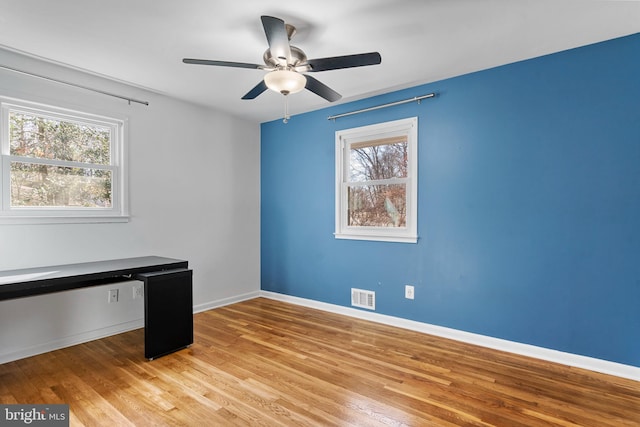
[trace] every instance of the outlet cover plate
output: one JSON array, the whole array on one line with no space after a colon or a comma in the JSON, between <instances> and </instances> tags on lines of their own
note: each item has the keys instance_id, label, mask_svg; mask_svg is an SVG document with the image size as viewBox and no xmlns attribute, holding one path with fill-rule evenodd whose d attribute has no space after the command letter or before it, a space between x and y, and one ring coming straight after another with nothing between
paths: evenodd
<instances>
[{"instance_id":1,"label":"outlet cover plate","mask_svg":"<svg viewBox=\"0 0 640 427\"><path fill-rule=\"evenodd\" d=\"M144 296L144 288L142 284L137 284L133 286L133 299L137 299L145 297Z\"/></svg>"},{"instance_id":2,"label":"outlet cover plate","mask_svg":"<svg viewBox=\"0 0 640 427\"><path fill-rule=\"evenodd\" d=\"M408 299L414 299L414 286L410 285L405 285L405 298Z\"/></svg>"},{"instance_id":3,"label":"outlet cover plate","mask_svg":"<svg viewBox=\"0 0 640 427\"><path fill-rule=\"evenodd\" d=\"M118 289L112 289L108 291L108 302L110 303L114 303L118 302Z\"/></svg>"}]
</instances>

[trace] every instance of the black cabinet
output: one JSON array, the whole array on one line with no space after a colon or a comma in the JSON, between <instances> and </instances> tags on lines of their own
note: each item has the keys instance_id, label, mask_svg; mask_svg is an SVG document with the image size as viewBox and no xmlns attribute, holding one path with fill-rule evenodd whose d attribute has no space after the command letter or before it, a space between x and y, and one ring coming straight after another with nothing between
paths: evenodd
<instances>
[{"instance_id":1,"label":"black cabinet","mask_svg":"<svg viewBox=\"0 0 640 427\"><path fill-rule=\"evenodd\" d=\"M192 270L186 269L178 269L139 274L135 278L144 282L145 322L145 358L153 359L191 345L193 341L193 310L192 287Z\"/></svg>"}]
</instances>

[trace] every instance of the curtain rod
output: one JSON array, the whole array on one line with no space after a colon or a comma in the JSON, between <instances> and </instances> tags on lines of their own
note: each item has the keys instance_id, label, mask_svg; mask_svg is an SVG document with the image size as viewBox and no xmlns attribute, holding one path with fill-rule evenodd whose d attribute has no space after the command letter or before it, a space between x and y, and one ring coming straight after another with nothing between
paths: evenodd
<instances>
[{"instance_id":1,"label":"curtain rod","mask_svg":"<svg viewBox=\"0 0 640 427\"><path fill-rule=\"evenodd\" d=\"M420 103L421 100L434 97L437 95L434 93L424 95L415 97L399 101L389 103L363 109L345 113L334 115L327 118L329 120L334 120L338 118L370 111L388 107L394 106L411 102L416 102Z\"/></svg>"},{"instance_id":2,"label":"curtain rod","mask_svg":"<svg viewBox=\"0 0 640 427\"><path fill-rule=\"evenodd\" d=\"M125 100L130 104L133 102L149 106L149 102L137 100L137 99L127 97L96 89L73 83L68 82L37 74L25 71L2 65L0 65L0 68L22 74L54 82L71 86L91 91L105 95Z\"/></svg>"}]
</instances>

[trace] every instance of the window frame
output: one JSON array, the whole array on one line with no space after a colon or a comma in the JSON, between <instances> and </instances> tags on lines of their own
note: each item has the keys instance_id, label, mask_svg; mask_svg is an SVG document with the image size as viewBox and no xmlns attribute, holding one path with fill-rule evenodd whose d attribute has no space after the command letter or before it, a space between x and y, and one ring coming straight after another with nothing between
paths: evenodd
<instances>
[{"instance_id":1,"label":"window frame","mask_svg":"<svg viewBox=\"0 0 640 427\"><path fill-rule=\"evenodd\" d=\"M344 239L410 243L417 243L418 239L417 229L418 167L418 117L403 119L337 131L335 133L335 231L334 235L336 239ZM348 225L348 201L350 154L351 146L365 142L397 137L406 135L408 156L407 165L407 177L386 180L366 181L375 185L387 183L392 184L402 183L406 185L406 218L404 227L388 227L352 226Z\"/></svg>"},{"instance_id":2,"label":"window frame","mask_svg":"<svg viewBox=\"0 0 640 427\"><path fill-rule=\"evenodd\" d=\"M18 99L0 96L0 224L94 223L115 222L128 222L128 182L125 147L128 121L126 118L117 118ZM23 207L11 207L11 162L21 162L43 164L55 166L86 168L92 166L111 171L111 207L105 208L49 207L45 206ZM10 110L45 118L87 125L106 127L110 129L110 161L108 165L94 165L89 163L40 158L16 156L10 154L10 141L9 114Z\"/></svg>"}]
</instances>

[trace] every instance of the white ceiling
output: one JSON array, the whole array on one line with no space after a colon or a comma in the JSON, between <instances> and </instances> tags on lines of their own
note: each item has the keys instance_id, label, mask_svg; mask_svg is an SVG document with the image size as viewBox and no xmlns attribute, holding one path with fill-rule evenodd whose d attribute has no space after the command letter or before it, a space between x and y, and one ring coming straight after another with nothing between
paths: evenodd
<instances>
[{"instance_id":1,"label":"white ceiling","mask_svg":"<svg viewBox=\"0 0 640 427\"><path fill-rule=\"evenodd\" d=\"M382 65L314 73L315 77L343 95L343 102L446 78L617 37L640 32L640 1L568 0L209 0L0 0L0 45L9 48L179 98L206 105L257 121L273 120L283 115L283 96L269 90L250 102L239 99L260 81L265 71L182 64L182 57L261 63L267 44L260 20L261 15L277 16L299 28L291 44L303 48L309 59L376 51L382 55ZM291 114L322 108L331 104L310 92L304 91L289 97Z\"/></svg>"}]
</instances>

